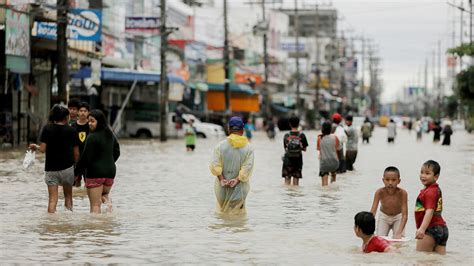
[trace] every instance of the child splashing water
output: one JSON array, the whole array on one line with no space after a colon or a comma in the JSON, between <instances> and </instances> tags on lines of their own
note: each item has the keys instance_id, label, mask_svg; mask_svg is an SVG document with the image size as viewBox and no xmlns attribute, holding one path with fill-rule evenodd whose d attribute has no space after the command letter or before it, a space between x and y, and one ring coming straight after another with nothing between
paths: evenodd
<instances>
[{"instance_id":1,"label":"child splashing water","mask_svg":"<svg viewBox=\"0 0 474 266\"><path fill-rule=\"evenodd\" d=\"M356 214L354 218L355 223L354 224L354 231L357 237L361 238L363 242L362 246L362 250L364 253L377 252L388 252L394 250L390 246L389 242L381 237L374 235L375 227L375 219L372 213L363 211Z\"/></svg>"}]
</instances>

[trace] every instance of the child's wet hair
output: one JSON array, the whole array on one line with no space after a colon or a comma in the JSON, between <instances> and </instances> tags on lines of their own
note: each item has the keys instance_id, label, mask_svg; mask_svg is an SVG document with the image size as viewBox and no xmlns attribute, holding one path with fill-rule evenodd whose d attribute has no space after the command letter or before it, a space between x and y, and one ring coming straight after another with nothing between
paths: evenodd
<instances>
[{"instance_id":1,"label":"child's wet hair","mask_svg":"<svg viewBox=\"0 0 474 266\"><path fill-rule=\"evenodd\" d=\"M69 114L69 110L66 108L58 104L55 104L51 109L50 111L48 120L51 122L59 122L65 120Z\"/></svg>"},{"instance_id":2,"label":"child's wet hair","mask_svg":"<svg viewBox=\"0 0 474 266\"><path fill-rule=\"evenodd\" d=\"M289 123L292 128L297 128L299 126L299 122L300 122L299 118L295 116L294 116L289 119Z\"/></svg>"},{"instance_id":3,"label":"child's wet hair","mask_svg":"<svg viewBox=\"0 0 474 266\"><path fill-rule=\"evenodd\" d=\"M75 98L73 98L69 100L67 105L69 109L70 108L78 108L79 110L80 103L79 99Z\"/></svg>"},{"instance_id":4,"label":"child's wet hair","mask_svg":"<svg viewBox=\"0 0 474 266\"><path fill-rule=\"evenodd\" d=\"M374 215L370 212L363 211L358 213L357 213L354 218L355 222L355 226L359 227L364 234L366 235L370 235L374 234L375 230L375 219Z\"/></svg>"},{"instance_id":5,"label":"child's wet hair","mask_svg":"<svg viewBox=\"0 0 474 266\"><path fill-rule=\"evenodd\" d=\"M331 134L332 126L331 122L327 121L325 121L322 125L322 130L321 128L322 134L323 135L327 135Z\"/></svg>"},{"instance_id":6,"label":"child's wet hair","mask_svg":"<svg viewBox=\"0 0 474 266\"><path fill-rule=\"evenodd\" d=\"M435 176L440 174L440 170L441 170L439 163L433 160L429 160L425 162L424 162L422 166L429 168L432 170Z\"/></svg>"},{"instance_id":7,"label":"child's wet hair","mask_svg":"<svg viewBox=\"0 0 474 266\"><path fill-rule=\"evenodd\" d=\"M88 112L89 110L90 112L90 105L86 102L82 102L79 104L79 108L77 109L86 108Z\"/></svg>"},{"instance_id":8,"label":"child's wet hair","mask_svg":"<svg viewBox=\"0 0 474 266\"><path fill-rule=\"evenodd\" d=\"M384 175L387 172L393 172L397 173L397 174L400 179L400 173L398 168L394 166L388 166L384 171Z\"/></svg>"}]
</instances>

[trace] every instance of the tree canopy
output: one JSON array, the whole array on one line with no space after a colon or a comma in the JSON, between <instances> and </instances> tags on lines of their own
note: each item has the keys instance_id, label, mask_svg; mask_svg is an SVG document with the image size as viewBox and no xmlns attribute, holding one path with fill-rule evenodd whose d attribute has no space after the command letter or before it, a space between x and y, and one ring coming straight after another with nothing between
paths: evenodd
<instances>
[{"instance_id":1,"label":"tree canopy","mask_svg":"<svg viewBox=\"0 0 474 266\"><path fill-rule=\"evenodd\" d=\"M474 56L474 43L465 43L460 46L453 48L448 49L448 53L455 54L461 57L466 55L469 56Z\"/></svg>"},{"instance_id":2,"label":"tree canopy","mask_svg":"<svg viewBox=\"0 0 474 266\"><path fill-rule=\"evenodd\" d=\"M468 69L464 70L457 75L458 88L460 97L464 99L474 100L474 66L470 66Z\"/></svg>"}]
</instances>

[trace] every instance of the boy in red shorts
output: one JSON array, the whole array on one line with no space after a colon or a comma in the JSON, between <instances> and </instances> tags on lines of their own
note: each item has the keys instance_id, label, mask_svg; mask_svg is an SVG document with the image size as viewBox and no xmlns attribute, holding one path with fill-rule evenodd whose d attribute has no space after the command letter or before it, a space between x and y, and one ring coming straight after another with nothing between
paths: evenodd
<instances>
[{"instance_id":1,"label":"boy in red shorts","mask_svg":"<svg viewBox=\"0 0 474 266\"><path fill-rule=\"evenodd\" d=\"M363 240L362 249L364 253L377 252L388 252L392 250L388 241L383 238L379 236L374 235L375 227L375 220L374 215L370 212L363 211L356 214L354 218L355 222L354 229L355 235Z\"/></svg>"},{"instance_id":2,"label":"boy in red shorts","mask_svg":"<svg viewBox=\"0 0 474 266\"><path fill-rule=\"evenodd\" d=\"M442 209L442 194L437 182L440 172L440 166L436 161L430 160L424 163L421 168L420 177L421 182L425 187L419 194L416 201L415 214L416 225L417 229L416 234L417 243L416 248L417 251L436 252L444 255L446 252L446 245L449 234L448 229L444 220L441 215Z\"/></svg>"}]
</instances>

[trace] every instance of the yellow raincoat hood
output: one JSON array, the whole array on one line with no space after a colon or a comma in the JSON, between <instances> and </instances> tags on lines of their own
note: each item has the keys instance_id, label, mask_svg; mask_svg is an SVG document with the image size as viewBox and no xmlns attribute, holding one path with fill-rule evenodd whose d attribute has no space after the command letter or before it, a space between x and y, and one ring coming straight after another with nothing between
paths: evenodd
<instances>
[{"instance_id":1,"label":"yellow raincoat hood","mask_svg":"<svg viewBox=\"0 0 474 266\"><path fill-rule=\"evenodd\" d=\"M244 136L237 135L235 134L231 134L231 135L227 137L227 139L230 145L234 148L240 148L245 147L248 143L248 139Z\"/></svg>"}]
</instances>

